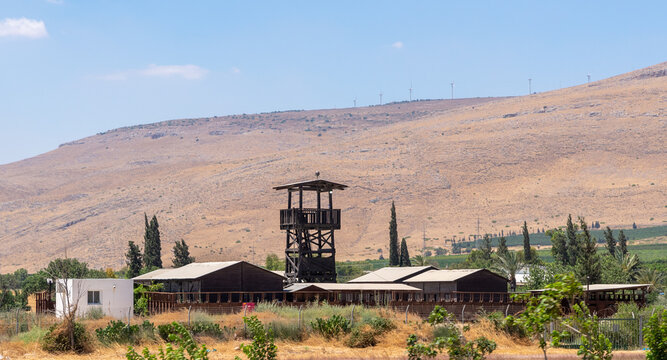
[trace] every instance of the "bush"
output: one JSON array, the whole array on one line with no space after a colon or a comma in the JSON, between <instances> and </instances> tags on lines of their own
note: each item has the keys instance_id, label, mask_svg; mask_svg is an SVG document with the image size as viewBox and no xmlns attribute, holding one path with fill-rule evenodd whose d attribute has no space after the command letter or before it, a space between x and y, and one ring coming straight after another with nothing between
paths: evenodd
<instances>
[{"instance_id":1,"label":"bush","mask_svg":"<svg viewBox=\"0 0 667 360\"><path fill-rule=\"evenodd\" d=\"M146 320L141 325L132 325L126 324L121 321L116 321L112 320L105 328L96 329L96 334L99 341L104 344L118 343L119 344L137 344L144 338L154 339L154 333L155 329L154 324Z\"/></svg>"},{"instance_id":2,"label":"bush","mask_svg":"<svg viewBox=\"0 0 667 360\"><path fill-rule=\"evenodd\" d=\"M150 353L146 347L139 355L130 345L126 354L127 360L164 360L179 359L202 360L208 360L208 352L205 345L198 346L191 335L185 327L177 322L172 322L171 327L174 333L169 334L169 342L166 346L166 350L160 348L156 355ZM172 343L179 345L174 350ZM187 351L188 357L184 356Z\"/></svg>"},{"instance_id":3,"label":"bush","mask_svg":"<svg viewBox=\"0 0 667 360\"><path fill-rule=\"evenodd\" d=\"M252 343L248 345L243 344L239 345L243 353L247 356L249 360L272 360L277 358L277 348L274 342L274 338L273 333L269 328L268 332L264 327L260 320L258 320L256 316L243 317L244 322L248 328L253 339Z\"/></svg>"},{"instance_id":4,"label":"bush","mask_svg":"<svg viewBox=\"0 0 667 360\"><path fill-rule=\"evenodd\" d=\"M496 331L503 332L511 336L518 338L526 338L527 335L523 326L517 324L516 319L511 315L504 317L503 313L497 312L492 312L487 314L483 314L485 318L489 320L493 326Z\"/></svg>"},{"instance_id":5,"label":"bush","mask_svg":"<svg viewBox=\"0 0 667 360\"><path fill-rule=\"evenodd\" d=\"M425 358L433 358L438 355L438 351L431 346L432 345L427 345L417 342L418 340L415 334L410 334L407 340L407 344L408 360L421 360Z\"/></svg>"},{"instance_id":6,"label":"bush","mask_svg":"<svg viewBox=\"0 0 667 360\"><path fill-rule=\"evenodd\" d=\"M45 335L42 339L42 349L53 353L71 351L78 353L82 353L89 352L91 348L90 344L90 340L83 325L77 322L72 322L73 338L73 343L71 340L69 330L65 322L61 322L51 326Z\"/></svg>"},{"instance_id":7,"label":"bush","mask_svg":"<svg viewBox=\"0 0 667 360\"><path fill-rule=\"evenodd\" d=\"M660 312L655 313L649 320L648 324L644 329L646 343L650 351L647 353L646 360L667 360L667 309L665 309Z\"/></svg>"},{"instance_id":8,"label":"bush","mask_svg":"<svg viewBox=\"0 0 667 360\"><path fill-rule=\"evenodd\" d=\"M378 317L371 319L368 323L376 333L378 335L395 329L396 327L395 325L390 319L381 317Z\"/></svg>"},{"instance_id":9,"label":"bush","mask_svg":"<svg viewBox=\"0 0 667 360\"><path fill-rule=\"evenodd\" d=\"M169 336L173 334L178 334L177 330L176 329L175 324L180 324L176 322L175 322L167 324L159 325L157 327L158 334L161 339L168 342L169 340Z\"/></svg>"},{"instance_id":10,"label":"bush","mask_svg":"<svg viewBox=\"0 0 667 360\"><path fill-rule=\"evenodd\" d=\"M364 348L377 345L376 332L368 325L364 325L366 326L357 327L352 330L349 337L346 341L346 346L353 348Z\"/></svg>"},{"instance_id":11,"label":"bush","mask_svg":"<svg viewBox=\"0 0 667 360\"><path fill-rule=\"evenodd\" d=\"M328 319L317 318L316 321L311 323L311 327L317 332L324 337L328 339L333 338L338 338L338 336L344 333L349 333L350 329L350 321L343 317L339 315L334 315Z\"/></svg>"}]
</instances>

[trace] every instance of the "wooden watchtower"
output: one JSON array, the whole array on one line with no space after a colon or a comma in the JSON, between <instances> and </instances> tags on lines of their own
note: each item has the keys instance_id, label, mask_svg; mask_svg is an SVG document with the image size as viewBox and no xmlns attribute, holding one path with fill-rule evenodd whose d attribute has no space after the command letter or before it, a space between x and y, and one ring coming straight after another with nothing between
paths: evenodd
<instances>
[{"instance_id":1,"label":"wooden watchtower","mask_svg":"<svg viewBox=\"0 0 667 360\"><path fill-rule=\"evenodd\" d=\"M274 187L275 190L288 190L287 209L280 209L280 230L286 230L285 273L289 283L300 282L336 282L335 253L334 231L340 229L341 219L341 210L333 208L332 194L334 190L343 190L348 186L320 179L311 181L301 182ZM304 207L304 192L315 193L316 207ZM322 208L321 193L328 194L328 207ZM298 204L294 205L292 199L292 193L298 193Z\"/></svg>"}]
</instances>

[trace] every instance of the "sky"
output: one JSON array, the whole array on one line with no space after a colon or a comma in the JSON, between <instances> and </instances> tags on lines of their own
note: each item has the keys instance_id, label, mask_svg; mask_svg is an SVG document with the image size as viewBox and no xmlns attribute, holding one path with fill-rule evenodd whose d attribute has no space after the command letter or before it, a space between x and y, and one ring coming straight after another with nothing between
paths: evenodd
<instances>
[{"instance_id":1,"label":"sky","mask_svg":"<svg viewBox=\"0 0 667 360\"><path fill-rule=\"evenodd\" d=\"M667 61L667 2L614 1L151 1L0 0L0 164L10 163L56 149L58 145L115 128L172 119L286 110L352 107L378 104L380 92L384 102L407 100L412 86L414 99L449 98L453 81L455 98L518 95L528 93L528 78L532 79L532 91L540 92L585 83L589 73L593 81Z\"/></svg>"}]
</instances>

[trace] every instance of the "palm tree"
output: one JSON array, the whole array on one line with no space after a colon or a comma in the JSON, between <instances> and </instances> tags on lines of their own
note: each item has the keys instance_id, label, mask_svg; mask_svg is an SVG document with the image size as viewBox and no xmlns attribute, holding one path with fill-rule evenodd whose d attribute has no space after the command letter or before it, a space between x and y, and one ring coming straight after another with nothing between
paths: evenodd
<instances>
[{"instance_id":1,"label":"palm tree","mask_svg":"<svg viewBox=\"0 0 667 360\"><path fill-rule=\"evenodd\" d=\"M428 265L426 258L422 255L421 254L413 257L411 264L414 266L424 266Z\"/></svg>"},{"instance_id":2,"label":"palm tree","mask_svg":"<svg viewBox=\"0 0 667 360\"><path fill-rule=\"evenodd\" d=\"M637 283L642 284L650 284L649 292L660 289L665 279L664 274L656 269L651 269L645 268L637 272L636 279Z\"/></svg>"},{"instance_id":3,"label":"palm tree","mask_svg":"<svg viewBox=\"0 0 667 360\"><path fill-rule=\"evenodd\" d=\"M615 256L620 265L622 271L630 277L634 278L637 272L637 268L639 264L639 260L636 254L624 254L618 251Z\"/></svg>"},{"instance_id":4,"label":"palm tree","mask_svg":"<svg viewBox=\"0 0 667 360\"><path fill-rule=\"evenodd\" d=\"M509 251L494 257L494 268L499 271L510 280L511 291L516 291L516 273L524 266L524 262L520 256L514 251Z\"/></svg>"}]
</instances>

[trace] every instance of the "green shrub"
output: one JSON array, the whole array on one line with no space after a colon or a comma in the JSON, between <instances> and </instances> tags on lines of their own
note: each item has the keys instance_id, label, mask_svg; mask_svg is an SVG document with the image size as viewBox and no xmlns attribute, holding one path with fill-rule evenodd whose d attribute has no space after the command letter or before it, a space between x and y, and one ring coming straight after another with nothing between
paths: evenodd
<instances>
[{"instance_id":1,"label":"green shrub","mask_svg":"<svg viewBox=\"0 0 667 360\"><path fill-rule=\"evenodd\" d=\"M139 333L139 325L128 325L121 321L112 320L105 328L100 328L95 330L98 340L104 344L118 343L119 344L136 344Z\"/></svg>"},{"instance_id":2,"label":"green shrub","mask_svg":"<svg viewBox=\"0 0 667 360\"><path fill-rule=\"evenodd\" d=\"M189 329L193 335L202 335L217 338L223 338L223 331L217 323L201 322L194 322L189 328Z\"/></svg>"},{"instance_id":3,"label":"green shrub","mask_svg":"<svg viewBox=\"0 0 667 360\"><path fill-rule=\"evenodd\" d=\"M77 322L72 322L73 343L71 340L69 331L65 322L63 322L52 325L42 339L42 349L53 353L71 351L78 353L83 353L91 350L90 339L83 325Z\"/></svg>"},{"instance_id":4,"label":"green shrub","mask_svg":"<svg viewBox=\"0 0 667 360\"><path fill-rule=\"evenodd\" d=\"M328 319L317 318L316 321L312 322L311 326L314 330L327 339L332 338L338 338L339 335L349 333L350 329L350 321L347 319L339 315L334 315Z\"/></svg>"},{"instance_id":5,"label":"green shrub","mask_svg":"<svg viewBox=\"0 0 667 360\"><path fill-rule=\"evenodd\" d=\"M407 340L407 344L408 360L420 360L428 358L433 358L437 356L438 352L433 346L420 343L417 342L418 340L415 334L410 334Z\"/></svg>"},{"instance_id":6,"label":"green shrub","mask_svg":"<svg viewBox=\"0 0 667 360\"><path fill-rule=\"evenodd\" d=\"M382 334L389 331L394 330L396 327L394 323L390 319L381 317L372 318L368 323L376 334Z\"/></svg>"},{"instance_id":7,"label":"green shrub","mask_svg":"<svg viewBox=\"0 0 667 360\"><path fill-rule=\"evenodd\" d=\"M199 347L187 329L182 325L176 322L172 322L170 329L174 331L168 335L170 343L167 343L165 347L167 349L160 348L157 354L151 354L146 347L139 355L130 345L126 354L127 360L173 360L179 359L202 360L208 360L208 352L205 345ZM174 349L172 343L179 346ZM188 357L185 356L186 351Z\"/></svg>"},{"instance_id":8,"label":"green shrub","mask_svg":"<svg viewBox=\"0 0 667 360\"><path fill-rule=\"evenodd\" d=\"M169 336L173 334L177 334L177 332L176 328L174 324L179 324L176 322L175 322L167 324L159 325L157 327L158 334L161 339L165 341L169 341Z\"/></svg>"},{"instance_id":9,"label":"green shrub","mask_svg":"<svg viewBox=\"0 0 667 360\"><path fill-rule=\"evenodd\" d=\"M364 348L377 345L376 333L368 326L363 326L361 327L357 327L352 330L349 336L346 341L346 346L353 348Z\"/></svg>"},{"instance_id":10,"label":"green shrub","mask_svg":"<svg viewBox=\"0 0 667 360\"><path fill-rule=\"evenodd\" d=\"M249 360L272 360L277 358L277 348L274 342L274 338L273 333L270 329L266 330L260 320L258 320L256 316L243 317L244 322L249 330L253 340L249 345L241 344L240 347L243 353L247 356Z\"/></svg>"},{"instance_id":11,"label":"green shrub","mask_svg":"<svg viewBox=\"0 0 667 360\"><path fill-rule=\"evenodd\" d=\"M646 356L647 360L667 360L667 309L664 309L660 312L658 312L649 318L648 324L644 329L644 334L646 345L650 350Z\"/></svg>"},{"instance_id":12,"label":"green shrub","mask_svg":"<svg viewBox=\"0 0 667 360\"><path fill-rule=\"evenodd\" d=\"M433 338L439 338L437 337L447 338L453 335L458 335L458 329L455 328L455 326L444 325L440 325L438 326L434 326L433 329Z\"/></svg>"}]
</instances>

